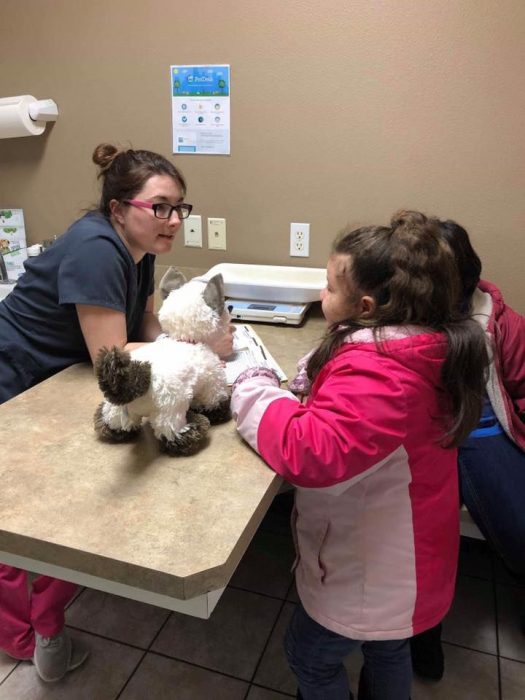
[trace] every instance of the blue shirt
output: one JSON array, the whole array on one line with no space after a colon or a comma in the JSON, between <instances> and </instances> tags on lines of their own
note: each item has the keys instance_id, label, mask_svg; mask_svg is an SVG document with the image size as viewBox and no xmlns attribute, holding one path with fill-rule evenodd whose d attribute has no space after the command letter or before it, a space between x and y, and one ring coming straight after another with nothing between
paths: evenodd
<instances>
[{"instance_id":1,"label":"blue shirt","mask_svg":"<svg viewBox=\"0 0 525 700\"><path fill-rule=\"evenodd\" d=\"M504 433L503 429L497 418L488 396L485 396L482 413L478 426L469 434L468 438L477 438L490 437Z\"/></svg>"},{"instance_id":2,"label":"blue shirt","mask_svg":"<svg viewBox=\"0 0 525 700\"><path fill-rule=\"evenodd\" d=\"M80 326L75 305L80 304L99 306L125 313L128 341L140 340L138 335L148 297L154 292L154 266L155 256L148 254L137 264L108 220L98 212L90 212L76 222L41 255L26 260L24 273L11 293L0 304L0 403L61 370L77 362L89 361L90 357Z\"/></svg>"}]
</instances>

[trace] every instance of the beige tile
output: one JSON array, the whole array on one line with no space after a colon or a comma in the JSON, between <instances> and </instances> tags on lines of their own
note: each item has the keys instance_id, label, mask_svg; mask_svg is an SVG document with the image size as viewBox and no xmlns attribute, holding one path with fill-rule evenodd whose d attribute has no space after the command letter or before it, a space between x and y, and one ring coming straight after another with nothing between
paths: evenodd
<instances>
[{"instance_id":1,"label":"beige tile","mask_svg":"<svg viewBox=\"0 0 525 700\"><path fill-rule=\"evenodd\" d=\"M525 587L525 581L519 579L511 573L509 569L505 565L502 560L499 556L495 555L495 579L497 583Z\"/></svg>"},{"instance_id":2,"label":"beige tile","mask_svg":"<svg viewBox=\"0 0 525 700\"><path fill-rule=\"evenodd\" d=\"M281 535L286 536L291 538L291 528L290 521L294 498L293 490L288 492L278 494L273 500L271 505L266 514L261 524L259 529Z\"/></svg>"},{"instance_id":3,"label":"beige tile","mask_svg":"<svg viewBox=\"0 0 525 700\"><path fill-rule=\"evenodd\" d=\"M497 585L496 589L497 593L498 615L498 630L500 650L500 655L515 660L525 662L525 637L522 631L522 626L525 615L525 587Z\"/></svg>"},{"instance_id":4,"label":"beige tile","mask_svg":"<svg viewBox=\"0 0 525 700\"><path fill-rule=\"evenodd\" d=\"M442 637L445 641L480 651L496 653L496 634L493 583L472 577L460 576L457 582L456 591L452 607L444 620Z\"/></svg>"},{"instance_id":5,"label":"beige tile","mask_svg":"<svg viewBox=\"0 0 525 700\"><path fill-rule=\"evenodd\" d=\"M445 662L445 673L443 679L438 682L424 682L414 678L411 698L415 700L499 700L497 657L482 653L444 644Z\"/></svg>"},{"instance_id":6,"label":"beige tile","mask_svg":"<svg viewBox=\"0 0 525 700\"><path fill-rule=\"evenodd\" d=\"M282 700L286 698L295 697L295 695L292 696L274 691L262 688L256 686L252 686L246 700Z\"/></svg>"},{"instance_id":7,"label":"beige tile","mask_svg":"<svg viewBox=\"0 0 525 700\"><path fill-rule=\"evenodd\" d=\"M289 668L285 654L283 644L286 630L296 605L286 603L273 632L253 682L268 688L295 696L297 686L295 677ZM345 665L349 675L351 689L356 691L363 657L359 651L346 658Z\"/></svg>"},{"instance_id":8,"label":"beige tile","mask_svg":"<svg viewBox=\"0 0 525 700\"><path fill-rule=\"evenodd\" d=\"M295 678L289 668L285 655L283 644L285 632L296 606L290 603L286 603L281 613L278 621L274 629L254 679L254 682L269 688L286 693L295 694L296 690L296 683Z\"/></svg>"},{"instance_id":9,"label":"beige tile","mask_svg":"<svg viewBox=\"0 0 525 700\"><path fill-rule=\"evenodd\" d=\"M461 537L459 560L459 574L473 576L492 581L493 573L492 555L486 541L465 537Z\"/></svg>"},{"instance_id":10,"label":"beige tile","mask_svg":"<svg viewBox=\"0 0 525 700\"><path fill-rule=\"evenodd\" d=\"M226 590L209 620L203 620L174 612L152 647L152 651L157 651L172 657L244 679L250 680L281 606L281 601L240 590L230 588Z\"/></svg>"},{"instance_id":11,"label":"beige tile","mask_svg":"<svg viewBox=\"0 0 525 700\"><path fill-rule=\"evenodd\" d=\"M144 603L90 589L85 589L69 608L66 615L67 624L85 631L108 637L113 640L131 644L143 648L147 648L169 615L169 611Z\"/></svg>"},{"instance_id":12,"label":"beige tile","mask_svg":"<svg viewBox=\"0 0 525 700\"><path fill-rule=\"evenodd\" d=\"M149 653L145 657L118 700L203 700L208 698L212 700L244 700L248 687L248 683L178 661Z\"/></svg>"},{"instance_id":13,"label":"beige tile","mask_svg":"<svg viewBox=\"0 0 525 700\"><path fill-rule=\"evenodd\" d=\"M82 667L70 673L61 682L48 684L40 680L33 665L28 662L20 663L13 673L0 685L0 700L114 700L140 659L143 652L125 646L76 631L72 631L72 637L90 650L90 656Z\"/></svg>"},{"instance_id":14,"label":"beige tile","mask_svg":"<svg viewBox=\"0 0 525 700\"><path fill-rule=\"evenodd\" d=\"M231 580L229 585L264 594L284 599L292 580L293 576L291 569L295 556L293 543L291 538L262 530L258 530Z\"/></svg>"},{"instance_id":15,"label":"beige tile","mask_svg":"<svg viewBox=\"0 0 525 700\"><path fill-rule=\"evenodd\" d=\"M523 700L525 697L525 664L505 659L500 659L500 665L502 692L502 700Z\"/></svg>"},{"instance_id":16,"label":"beige tile","mask_svg":"<svg viewBox=\"0 0 525 700\"><path fill-rule=\"evenodd\" d=\"M76 592L69 602L66 607L66 610L70 608L74 603L79 596L86 590L83 586L78 586L78 588Z\"/></svg>"},{"instance_id":17,"label":"beige tile","mask_svg":"<svg viewBox=\"0 0 525 700\"><path fill-rule=\"evenodd\" d=\"M294 603L299 603L300 601L295 583L295 579L293 583L293 584L289 590L287 596L287 600Z\"/></svg>"},{"instance_id":18,"label":"beige tile","mask_svg":"<svg viewBox=\"0 0 525 700\"><path fill-rule=\"evenodd\" d=\"M4 653L0 651L0 682L7 677L9 673L13 670L17 663L18 662L12 659Z\"/></svg>"},{"instance_id":19,"label":"beige tile","mask_svg":"<svg viewBox=\"0 0 525 700\"><path fill-rule=\"evenodd\" d=\"M520 586L523 588L525 587L525 583L521 581L509 571L503 562L499 557L495 557L495 578L497 583L502 583L511 586Z\"/></svg>"}]
</instances>

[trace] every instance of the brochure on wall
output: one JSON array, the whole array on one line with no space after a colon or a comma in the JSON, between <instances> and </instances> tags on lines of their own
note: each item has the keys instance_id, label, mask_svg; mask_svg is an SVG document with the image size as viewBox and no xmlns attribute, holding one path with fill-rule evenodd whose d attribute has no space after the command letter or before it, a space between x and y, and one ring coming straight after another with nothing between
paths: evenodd
<instances>
[{"instance_id":1,"label":"brochure on wall","mask_svg":"<svg viewBox=\"0 0 525 700\"><path fill-rule=\"evenodd\" d=\"M230 65L171 65L171 76L173 143L173 153L202 154L230 154Z\"/></svg>"},{"instance_id":2,"label":"brochure on wall","mask_svg":"<svg viewBox=\"0 0 525 700\"><path fill-rule=\"evenodd\" d=\"M9 280L17 280L24 271L23 264L27 257L26 248L26 238L23 214L23 209L16 209L0 208L0 252L3 256L7 271Z\"/></svg>"}]
</instances>

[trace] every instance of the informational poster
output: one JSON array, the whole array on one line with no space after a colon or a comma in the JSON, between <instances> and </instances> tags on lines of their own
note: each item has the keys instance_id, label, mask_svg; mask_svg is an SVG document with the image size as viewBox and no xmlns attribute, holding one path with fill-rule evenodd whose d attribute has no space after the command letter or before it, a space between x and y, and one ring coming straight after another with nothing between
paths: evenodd
<instances>
[{"instance_id":1,"label":"informational poster","mask_svg":"<svg viewBox=\"0 0 525 700\"><path fill-rule=\"evenodd\" d=\"M202 154L230 154L230 65L172 65L171 72L172 111L173 135L173 153Z\"/></svg>"},{"instance_id":2,"label":"informational poster","mask_svg":"<svg viewBox=\"0 0 525 700\"><path fill-rule=\"evenodd\" d=\"M26 244L26 236L24 223L23 210L21 209L0 208L0 252L3 256L7 271L9 280L17 280L24 271L23 263L27 259Z\"/></svg>"}]
</instances>

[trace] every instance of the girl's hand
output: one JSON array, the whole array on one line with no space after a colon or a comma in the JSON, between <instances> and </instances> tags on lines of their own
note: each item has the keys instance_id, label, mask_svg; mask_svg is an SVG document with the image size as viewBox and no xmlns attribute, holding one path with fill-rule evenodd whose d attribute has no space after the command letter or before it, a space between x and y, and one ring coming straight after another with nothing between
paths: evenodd
<instances>
[{"instance_id":1,"label":"girl's hand","mask_svg":"<svg viewBox=\"0 0 525 700\"><path fill-rule=\"evenodd\" d=\"M311 383L307 375L307 365L310 358L314 351L310 351L307 355L300 359L297 365L297 375L288 383L288 389L293 393L299 397L301 401L310 393Z\"/></svg>"},{"instance_id":2,"label":"girl's hand","mask_svg":"<svg viewBox=\"0 0 525 700\"><path fill-rule=\"evenodd\" d=\"M300 398L301 402L304 397L306 397L310 392L311 384L309 379L306 373L306 369L303 369L289 382L288 387L289 390Z\"/></svg>"},{"instance_id":3,"label":"girl's hand","mask_svg":"<svg viewBox=\"0 0 525 700\"><path fill-rule=\"evenodd\" d=\"M235 328L234 325L230 324L226 332L219 340L214 342L210 344L211 349L222 359L225 359L231 355L233 351L233 336Z\"/></svg>"},{"instance_id":4,"label":"girl's hand","mask_svg":"<svg viewBox=\"0 0 525 700\"><path fill-rule=\"evenodd\" d=\"M232 394L239 385L246 381L255 377L264 377L268 380L267 383L280 387L280 380L276 372L271 368L263 366L258 366L254 367L249 367L239 374L232 387Z\"/></svg>"}]
</instances>

